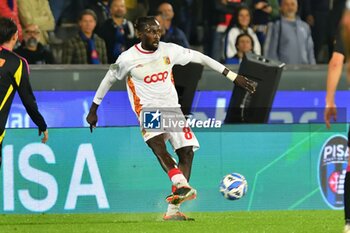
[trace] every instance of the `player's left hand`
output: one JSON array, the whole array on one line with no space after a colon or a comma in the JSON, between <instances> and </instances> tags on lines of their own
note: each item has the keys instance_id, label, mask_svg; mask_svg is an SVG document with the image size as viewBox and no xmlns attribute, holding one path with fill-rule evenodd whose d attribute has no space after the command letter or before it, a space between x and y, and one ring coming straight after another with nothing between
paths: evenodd
<instances>
[{"instance_id":1,"label":"player's left hand","mask_svg":"<svg viewBox=\"0 0 350 233\"><path fill-rule=\"evenodd\" d=\"M48 130L47 129L44 131L40 131L40 128L39 131L39 135L40 137L43 132L43 137L41 141L42 143L46 143L48 140Z\"/></svg>"},{"instance_id":2,"label":"player's left hand","mask_svg":"<svg viewBox=\"0 0 350 233\"><path fill-rule=\"evenodd\" d=\"M248 91L248 92L252 94L255 93L256 89L256 88L253 81L249 79L244 76L240 75L237 75L236 79L234 80L234 84L239 86L243 88Z\"/></svg>"}]
</instances>

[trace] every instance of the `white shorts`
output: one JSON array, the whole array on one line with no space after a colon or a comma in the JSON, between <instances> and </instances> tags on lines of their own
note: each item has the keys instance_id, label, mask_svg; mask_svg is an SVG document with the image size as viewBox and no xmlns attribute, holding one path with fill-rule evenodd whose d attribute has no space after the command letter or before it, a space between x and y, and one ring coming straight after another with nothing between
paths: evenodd
<instances>
[{"instance_id":1,"label":"white shorts","mask_svg":"<svg viewBox=\"0 0 350 233\"><path fill-rule=\"evenodd\" d=\"M191 128L186 125L186 119L182 112L180 108L163 109L159 109L159 114L155 108L150 109L143 109L140 115L140 125L143 137L145 142L154 137L159 135L164 134L164 140L165 142L169 140L175 152L178 149L189 146L193 146L193 151L199 150L199 144L197 139ZM151 122L152 118L154 120ZM156 118L158 115L158 119Z\"/></svg>"}]
</instances>

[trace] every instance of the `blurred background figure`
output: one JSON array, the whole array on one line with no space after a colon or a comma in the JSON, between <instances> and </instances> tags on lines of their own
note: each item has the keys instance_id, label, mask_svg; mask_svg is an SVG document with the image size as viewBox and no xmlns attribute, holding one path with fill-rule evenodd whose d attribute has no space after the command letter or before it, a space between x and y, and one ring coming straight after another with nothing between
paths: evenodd
<instances>
[{"instance_id":1,"label":"blurred background figure","mask_svg":"<svg viewBox=\"0 0 350 233\"><path fill-rule=\"evenodd\" d=\"M173 25L175 25L183 31L186 37L190 44L198 44L201 39L202 35L199 35L200 33L197 26L200 24L200 11L203 6L203 1L199 0L174 0L170 2L173 8L175 13L175 17L172 21Z\"/></svg>"},{"instance_id":2,"label":"blurred background figure","mask_svg":"<svg viewBox=\"0 0 350 233\"><path fill-rule=\"evenodd\" d=\"M92 3L93 0L49 0L49 3L53 13L54 19L55 17L56 26L58 26L66 24L73 24L77 21L78 15L79 17L78 13L87 8L88 5Z\"/></svg>"},{"instance_id":3,"label":"blurred background figure","mask_svg":"<svg viewBox=\"0 0 350 233\"><path fill-rule=\"evenodd\" d=\"M245 53L249 52L253 52L254 45L254 41L250 34L246 33L245 33L238 35L236 39L235 46L236 50L236 54L233 56L225 59L225 63L228 64L240 64Z\"/></svg>"},{"instance_id":4,"label":"blurred background figure","mask_svg":"<svg viewBox=\"0 0 350 233\"><path fill-rule=\"evenodd\" d=\"M155 18L159 23L161 27L160 26L161 32L161 42L164 35L165 35L166 31L164 23L164 21L163 17L161 13L159 13L155 15Z\"/></svg>"},{"instance_id":5,"label":"blurred background figure","mask_svg":"<svg viewBox=\"0 0 350 233\"><path fill-rule=\"evenodd\" d=\"M96 22L97 18L95 14L92 10L86 9L80 15L78 21L79 30L78 34L66 42L63 49L62 62L64 64L107 64L107 59L106 48L104 40L95 34L94 35L94 30L96 26Z\"/></svg>"},{"instance_id":6,"label":"blurred background figure","mask_svg":"<svg viewBox=\"0 0 350 233\"><path fill-rule=\"evenodd\" d=\"M138 17L147 16L147 15L149 11L149 0L125 0L125 4L127 9L127 12L125 17L132 22L135 22Z\"/></svg>"},{"instance_id":7,"label":"blurred background figure","mask_svg":"<svg viewBox=\"0 0 350 233\"><path fill-rule=\"evenodd\" d=\"M54 58L52 52L39 41L41 33L39 29L38 25L32 24L30 24L24 27L23 40L21 44L22 45L13 51L15 52L27 60L29 64L54 64Z\"/></svg>"},{"instance_id":8,"label":"blurred background figure","mask_svg":"<svg viewBox=\"0 0 350 233\"><path fill-rule=\"evenodd\" d=\"M260 55L261 55L261 47L258 39L257 36L254 31L250 26L251 22L251 16L249 8L245 6L241 6L238 10L232 21L234 25L233 27L229 27L226 39L225 58L231 58L236 55L237 52L236 47L236 42L238 35L244 33L248 34L253 38L254 44L253 50L255 54Z\"/></svg>"},{"instance_id":9,"label":"blurred background figure","mask_svg":"<svg viewBox=\"0 0 350 233\"><path fill-rule=\"evenodd\" d=\"M39 39L40 43L44 45L48 44L49 42L54 43L62 43L62 41L58 41L54 34L55 26L55 21L51 10L49 4L48 0L18 0L18 12L20 20L22 25L29 25L34 24L38 26L40 31L41 31Z\"/></svg>"},{"instance_id":10,"label":"blurred background figure","mask_svg":"<svg viewBox=\"0 0 350 233\"><path fill-rule=\"evenodd\" d=\"M269 25L267 37L265 42L264 51L265 56L269 58L281 61L287 64L316 64L314 53L313 40L312 41L311 31L308 24L301 20L297 15L298 5L296 0L281 0L281 19Z\"/></svg>"},{"instance_id":11,"label":"blurred background figure","mask_svg":"<svg viewBox=\"0 0 350 233\"><path fill-rule=\"evenodd\" d=\"M18 31L19 41L22 41L23 37L22 31L22 27L19 19L18 12L17 0L0 0L0 17L3 17L12 19L16 23Z\"/></svg>"},{"instance_id":12,"label":"blurred background figure","mask_svg":"<svg viewBox=\"0 0 350 233\"><path fill-rule=\"evenodd\" d=\"M316 59L318 63L326 63L328 62L333 50L333 43L336 33L337 28L339 24L345 4L345 0L307 0L311 2L310 3L311 14L307 18L307 22L311 25L312 35L314 42L314 51Z\"/></svg>"},{"instance_id":13,"label":"blurred background figure","mask_svg":"<svg viewBox=\"0 0 350 233\"><path fill-rule=\"evenodd\" d=\"M253 9L253 15L252 20L253 20L252 24L254 25L254 30L257 36L261 46L263 46L265 41L267 31L267 27L268 23L278 18L279 16L279 4L278 0L253 0L252 3L251 9Z\"/></svg>"},{"instance_id":14,"label":"blurred background figure","mask_svg":"<svg viewBox=\"0 0 350 233\"><path fill-rule=\"evenodd\" d=\"M135 39L135 34L133 24L125 18L126 12L125 0L112 0L110 6L110 10L111 18L105 21L97 33L100 37L104 39L107 49L108 63L114 63L122 52L126 50L132 46Z\"/></svg>"},{"instance_id":15,"label":"blurred background figure","mask_svg":"<svg viewBox=\"0 0 350 233\"><path fill-rule=\"evenodd\" d=\"M237 9L243 1L239 0L215 0L214 12L216 12L211 16L215 17L214 22L214 31L213 33L211 53L210 56L214 59L218 61L223 61L225 56L225 48L224 43L227 30ZM214 9L208 9L211 11Z\"/></svg>"},{"instance_id":16,"label":"blurred background figure","mask_svg":"<svg viewBox=\"0 0 350 233\"><path fill-rule=\"evenodd\" d=\"M161 18L162 25L165 30L165 34L162 36L161 41L167 42L171 42L182 46L186 48L189 48L190 46L185 34L181 29L171 23L174 17L174 12L171 4L165 2L160 4L158 8L158 12L160 15L162 19Z\"/></svg>"},{"instance_id":17,"label":"blurred background figure","mask_svg":"<svg viewBox=\"0 0 350 233\"><path fill-rule=\"evenodd\" d=\"M157 15L159 6L163 3L168 3L172 6L174 14L172 21L172 25L177 27L182 30L189 43L192 45L198 46L200 44L203 37L203 30L202 23L203 19L209 20L209 18L203 16L203 8L205 4L214 5L214 0L209 1L195 0L153 0L149 2L149 10L148 15ZM214 7L213 5L210 10L213 11Z\"/></svg>"},{"instance_id":18,"label":"blurred background figure","mask_svg":"<svg viewBox=\"0 0 350 233\"><path fill-rule=\"evenodd\" d=\"M56 26L58 25L62 14L64 10L69 3L69 0L58 0L60 1L54 0L49 0L49 4L52 11L53 16L55 20L55 24Z\"/></svg>"},{"instance_id":19,"label":"blurred background figure","mask_svg":"<svg viewBox=\"0 0 350 233\"><path fill-rule=\"evenodd\" d=\"M94 0L94 1L86 7L89 9L90 9L96 13L97 19L96 31L99 31L104 23L110 18L110 11L109 0Z\"/></svg>"}]
</instances>

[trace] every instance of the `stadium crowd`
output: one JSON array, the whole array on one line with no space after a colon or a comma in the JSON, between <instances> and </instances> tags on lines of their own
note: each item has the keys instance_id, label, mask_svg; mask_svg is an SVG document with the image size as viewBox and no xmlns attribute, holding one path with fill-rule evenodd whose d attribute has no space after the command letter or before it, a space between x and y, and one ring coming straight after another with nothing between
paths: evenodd
<instances>
[{"instance_id":1,"label":"stadium crowd","mask_svg":"<svg viewBox=\"0 0 350 233\"><path fill-rule=\"evenodd\" d=\"M250 51L268 58L279 60L288 64L306 64L327 63L333 51L333 42L345 4L345 0L211 0L205 1L195 0L61 0L0 0L0 17L12 18L16 23L19 29L19 42L15 51L28 60L30 64L100 64L113 63L121 53L134 44L137 40L133 24L138 16L155 15L163 28L161 41L171 42L200 51L218 61L230 64L238 64L244 53Z\"/></svg>"}]
</instances>

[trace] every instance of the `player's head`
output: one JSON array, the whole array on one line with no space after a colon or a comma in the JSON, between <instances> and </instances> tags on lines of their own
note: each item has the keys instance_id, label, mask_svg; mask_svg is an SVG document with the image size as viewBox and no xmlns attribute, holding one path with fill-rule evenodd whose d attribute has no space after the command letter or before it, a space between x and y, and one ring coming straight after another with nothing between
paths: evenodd
<instances>
[{"instance_id":1,"label":"player's head","mask_svg":"<svg viewBox=\"0 0 350 233\"><path fill-rule=\"evenodd\" d=\"M18 30L16 25L11 19L7 18L0 18L0 45L2 45L5 43L10 43L11 46L14 46L16 43L18 39Z\"/></svg>"},{"instance_id":2,"label":"player's head","mask_svg":"<svg viewBox=\"0 0 350 233\"><path fill-rule=\"evenodd\" d=\"M135 28L137 32L137 36L140 38L142 45L143 49L154 51L158 49L160 39L161 35L161 27L159 23L154 16L147 16L145 17L141 17L137 19L135 24Z\"/></svg>"}]
</instances>

